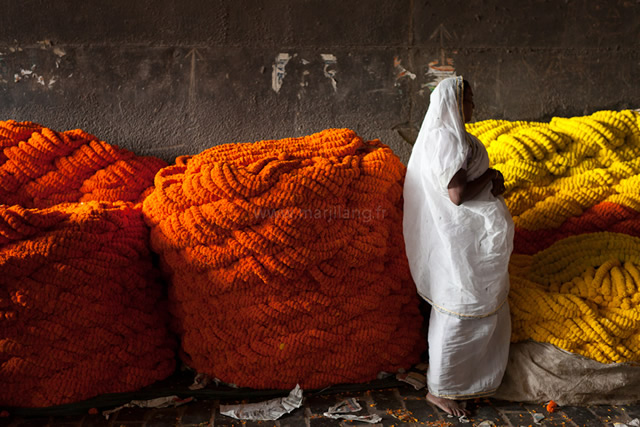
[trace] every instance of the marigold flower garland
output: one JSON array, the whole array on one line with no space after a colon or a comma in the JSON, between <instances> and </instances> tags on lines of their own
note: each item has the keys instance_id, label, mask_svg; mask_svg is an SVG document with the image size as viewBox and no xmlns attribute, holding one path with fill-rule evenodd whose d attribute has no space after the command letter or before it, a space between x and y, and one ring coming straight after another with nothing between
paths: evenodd
<instances>
[{"instance_id":1,"label":"marigold flower garland","mask_svg":"<svg viewBox=\"0 0 640 427\"><path fill-rule=\"evenodd\" d=\"M175 365L175 342L168 330L168 314L158 273L152 264L148 243L149 231L142 218L140 202L151 189L153 176L166 163L156 158L142 157L103 142L81 130L56 132L31 122L0 121L0 313L0 405L31 407L51 406L84 400L100 394L132 391L170 375Z\"/></svg>"},{"instance_id":2,"label":"marigold flower garland","mask_svg":"<svg viewBox=\"0 0 640 427\"><path fill-rule=\"evenodd\" d=\"M131 152L100 141L92 135L79 129L62 132L56 132L33 122L0 121L0 146L3 150L0 160L0 204L17 205L30 208L45 208L61 203L95 200L141 202L150 190L150 185L157 171L167 165L163 160L153 157L140 157Z\"/></svg>"},{"instance_id":3,"label":"marigold flower garland","mask_svg":"<svg viewBox=\"0 0 640 427\"><path fill-rule=\"evenodd\" d=\"M417 297L403 249L401 200L404 166L388 147L377 141L365 142L349 129L331 129L305 137L243 144L222 144L195 156L184 158L157 173L154 192L144 201L143 211L152 230L151 242L171 278L170 303L175 329L181 336L183 357L195 369L241 387L289 389L299 383L303 388L317 388L339 383L368 381L382 371L393 371L417 362L424 347Z\"/></svg>"},{"instance_id":4,"label":"marigold flower garland","mask_svg":"<svg viewBox=\"0 0 640 427\"><path fill-rule=\"evenodd\" d=\"M167 329L168 312L162 309L163 293L149 255L148 232L139 210L126 203L107 203L94 201L81 204L67 204L45 209L27 209L17 206L0 205L0 368L0 405L39 407L75 402L105 393L132 391L169 376L174 370L175 344Z\"/></svg>"},{"instance_id":5,"label":"marigold flower garland","mask_svg":"<svg viewBox=\"0 0 640 427\"><path fill-rule=\"evenodd\" d=\"M516 342L530 338L539 341L548 342L566 350L586 356L603 363L640 362L640 238L618 233L599 232L570 237L559 241L536 255L514 255L512 262L510 301L512 312L512 340Z\"/></svg>"},{"instance_id":6,"label":"marigold flower garland","mask_svg":"<svg viewBox=\"0 0 640 427\"><path fill-rule=\"evenodd\" d=\"M532 255L550 246L555 242L574 235L603 231L617 232L640 237L640 211L625 205L604 201L585 211L582 215L570 217L557 228L536 230L518 229L518 237L514 239L514 252L516 253Z\"/></svg>"},{"instance_id":7,"label":"marigold flower garland","mask_svg":"<svg viewBox=\"0 0 640 427\"><path fill-rule=\"evenodd\" d=\"M477 135L487 147L493 166L504 173L507 190L505 198L516 223L514 250L510 265L511 289L509 298L512 311L512 342L530 339L549 343L605 363L640 362L640 195L640 113L625 111L600 111L590 116L569 118L554 118L550 123L487 121L469 125L467 130Z\"/></svg>"},{"instance_id":8,"label":"marigold flower garland","mask_svg":"<svg viewBox=\"0 0 640 427\"><path fill-rule=\"evenodd\" d=\"M626 110L621 112L601 111L587 117L555 118L548 124L533 122L515 122L511 124L500 121L490 120L469 125L468 130L479 137L487 147L493 166L504 173L507 191L506 201L517 227L531 230L556 228L567 219L607 199L618 199L617 194L636 191L620 184L637 177L640 172L640 126L637 112ZM519 145L519 149L512 149L515 140Z\"/></svg>"}]
</instances>

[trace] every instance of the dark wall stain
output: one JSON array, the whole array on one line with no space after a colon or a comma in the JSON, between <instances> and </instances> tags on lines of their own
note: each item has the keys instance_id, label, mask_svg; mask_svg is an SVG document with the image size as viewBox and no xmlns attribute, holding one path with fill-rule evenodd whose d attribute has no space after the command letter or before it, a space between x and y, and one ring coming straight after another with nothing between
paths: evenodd
<instances>
[{"instance_id":1,"label":"dark wall stain","mask_svg":"<svg viewBox=\"0 0 640 427\"><path fill-rule=\"evenodd\" d=\"M547 120L556 115L569 116L588 114L601 109L640 108L640 3L636 0L483 0L475 1L363 0L357 1L331 0L193 0L83 1L6 0L0 23L0 119L31 120L60 131L80 127L106 141L145 155L155 155L171 162L176 155L197 153L216 144L298 136L333 127L350 127L367 139L378 138L391 146L405 162L428 106L430 90L440 77L456 72L473 82L477 107L475 119ZM279 86L273 84L274 70L279 53L289 57Z\"/></svg>"}]
</instances>

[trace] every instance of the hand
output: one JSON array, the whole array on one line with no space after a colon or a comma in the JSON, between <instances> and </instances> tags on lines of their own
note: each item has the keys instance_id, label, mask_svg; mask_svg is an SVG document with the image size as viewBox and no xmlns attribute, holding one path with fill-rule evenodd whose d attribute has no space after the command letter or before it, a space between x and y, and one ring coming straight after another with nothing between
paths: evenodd
<instances>
[{"instance_id":1,"label":"hand","mask_svg":"<svg viewBox=\"0 0 640 427\"><path fill-rule=\"evenodd\" d=\"M491 181L492 183L492 187L491 191L493 195L497 197L505 192L504 178L501 172L497 170L493 169L491 169L495 172L494 177Z\"/></svg>"}]
</instances>

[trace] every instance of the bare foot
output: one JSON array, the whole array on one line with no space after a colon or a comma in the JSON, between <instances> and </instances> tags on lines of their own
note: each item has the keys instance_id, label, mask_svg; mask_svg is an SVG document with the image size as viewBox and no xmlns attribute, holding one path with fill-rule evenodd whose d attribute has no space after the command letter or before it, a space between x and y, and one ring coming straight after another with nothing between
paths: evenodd
<instances>
[{"instance_id":1,"label":"bare foot","mask_svg":"<svg viewBox=\"0 0 640 427\"><path fill-rule=\"evenodd\" d=\"M430 402L449 414L457 417L466 416L470 415L470 412L462 408L457 401L450 399L443 398L434 396L430 392L426 395L426 399Z\"/></svg>"}]
</instances>

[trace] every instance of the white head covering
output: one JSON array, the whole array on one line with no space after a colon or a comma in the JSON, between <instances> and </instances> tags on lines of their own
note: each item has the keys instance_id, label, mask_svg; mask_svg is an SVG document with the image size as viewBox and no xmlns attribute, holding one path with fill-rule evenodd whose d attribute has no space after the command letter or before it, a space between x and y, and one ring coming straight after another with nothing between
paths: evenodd
<instances>
[{"instance_id":1,"label":"white head covering","mask_svg":"<svg viewBox=\"0 0 640 427\"><path fill-rule=\"evenodd\" d=\"M442 80L431 95L429 107L408 163L404 186L404 213L403 226L406 250L413 278L419 293L438 310L462 317L481 317L494 313L506 300L509 286L508 275L508 263L513 245L513 222L501 196L497 198L491 194L491 183L474 198L457 207L449 198L447 186L457 171L463 168L467 170L467 180L474 180L490 167L486 150L479 141L466 132L462 113L463 79L459 76Z\"/></svg>"}]
</instances>

